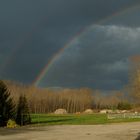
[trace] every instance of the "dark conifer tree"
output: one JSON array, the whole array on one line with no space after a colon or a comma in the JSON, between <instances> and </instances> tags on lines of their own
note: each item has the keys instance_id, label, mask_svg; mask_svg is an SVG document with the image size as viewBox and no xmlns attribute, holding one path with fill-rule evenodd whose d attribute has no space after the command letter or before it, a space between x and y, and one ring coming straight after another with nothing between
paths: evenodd
<instances>
[{"instance_id":1,"label":"dark conifer tree","mask_svg":"<svg viewBox=\"0 0 140 140\"><path fill-rule=\"evenodd\" d=\"M26 125L31 123L31 121L29 109L27 100L25 96L26 95L20 95L17 107L17 111L16 120L17 124L22 125Z\"/></svg>"},{"instance_id":2,"label":"dark conifer tree","mask_svg":"<svg viewBox=\"0 0 140 140\"><path fill-rule=\"evenodd\" d=\"M0 126L6 126L8 120L10 119L14 119L15 115L15 106L11 97L10 98L10 93L7 88L7 87L4 83L4 82L0 80Z\"/></svg>"}]
</instances>

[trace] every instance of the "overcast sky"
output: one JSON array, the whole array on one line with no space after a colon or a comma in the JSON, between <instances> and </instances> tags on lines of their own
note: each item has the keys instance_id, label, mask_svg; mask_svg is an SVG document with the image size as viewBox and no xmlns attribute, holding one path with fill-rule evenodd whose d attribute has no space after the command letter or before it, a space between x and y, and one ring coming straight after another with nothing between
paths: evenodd
<instances>
[{"instance_id":1,"label":"overcast sky","mask_svg":"<svg viewBox=\"0 0 140 140\"><path fill-rule=\"evenodd\" d=\"M120 89L128 83L129 59L131 56L140 54L140 0L1 0L0 3L0 79L7 79L29 84L33 82L42 70L50 61L53 56L62 48L67 44L67 47L52 64L43 79L40 81L39 86L48 87L85 87L96 88L104 90Z\"/></svg>"}]
</instances>

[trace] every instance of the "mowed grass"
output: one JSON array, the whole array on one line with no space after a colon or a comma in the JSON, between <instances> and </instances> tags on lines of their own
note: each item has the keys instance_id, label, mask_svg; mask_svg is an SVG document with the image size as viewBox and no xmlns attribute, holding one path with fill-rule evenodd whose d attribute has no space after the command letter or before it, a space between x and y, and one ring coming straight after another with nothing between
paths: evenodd
<instances>
[{"instance_id":1,"label":"mowed grass","mask_svg":"<svg viewBox=\"0 0 140 140\"><path fill-rule=\"evenodd\" d=\"M76 114L68 115L56 115L52 114L54 115L46 114L32 114L31 116L32 120L32 124L50 125L86 125L103 124L115 123L126 122L133 122L140 121L140 118L128 118L114 119L110 120L107 118L107 114L94 114L88 115L84 114L74 115Z\"/></svg>"}]
</instances>

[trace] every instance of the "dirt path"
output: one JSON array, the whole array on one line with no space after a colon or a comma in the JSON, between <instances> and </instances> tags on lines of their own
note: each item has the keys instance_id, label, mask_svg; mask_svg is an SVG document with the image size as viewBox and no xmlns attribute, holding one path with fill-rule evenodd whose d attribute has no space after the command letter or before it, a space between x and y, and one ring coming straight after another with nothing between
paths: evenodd
<instances>
[{"instance_id":1,"label":"dirt path","mask_svg":"<svg viewBox=\"0 0 140 140\"><path fill-rule=\"evenodd\" d=\"M14 129L0 129L0 140L140 140L140 122L136 123L126 123L120 124L100 125L76 125L54 126L36 127L30 128L24 127L26 128Z\"/></svg>"}]
</instances>

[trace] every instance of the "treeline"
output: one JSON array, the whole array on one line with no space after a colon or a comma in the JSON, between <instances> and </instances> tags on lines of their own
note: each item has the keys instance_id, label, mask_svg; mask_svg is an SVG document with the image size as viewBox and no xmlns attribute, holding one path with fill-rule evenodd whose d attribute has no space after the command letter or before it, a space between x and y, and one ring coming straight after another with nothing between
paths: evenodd
<instances>
[{"instance_id":1,"label":"treeline","mask_svg":"<svg viewBox=\"0 0 140 140\"><path fill-rule=\"evenodd\" d=\"M112 94L106 95L101 94L100 91L87 88L73 89L62 89L38 88L34 86L26 86L21 84L15 83L8 81L4 82L6 83L11 93L11 95L16 103L18 99L21 94L25 95L27 97L30 110L31 113L51 113L60 108L66 109L68 113L73 113L86 111L84 110L89 109L97 110L104 109L119 109L121 104L123 106L122 109L128 109L132 108L125 105L130 104L129 99L125 97L124 92L118 91L112 91Z\"/></svg>"},{"instance_id":2,"label":"treeline","mask_svg":"<svg viewBox=\"0 0 140 140\"><path fill-rule=\"evenodd\" d=\"M93 91L92 90L87 88L79 89L48 89L50 88L46 89L37 88L33 86L25 86L20 84L14 84L10 82L7 82L7 84L11 93L11 96L14 98L15 102L16 102L19 97L20 94L25 94L28 100L28 104L31 112L34 113L51 113L55 111L57 109L62 108L68 110L66 111L70 113L77 112L81 112L88 108L92 108L93 98L92 93L93 95Z\"/></svg>"},{"instance_id":3,"label":"treeline","mask_svg":"<svg viewBox=\"0 0 140 140\"><path fill-rule=\"evenodd\" d=\"M66 109L69 113L81 112L84 111L89 108L94 110L107 109L123 109L140 108L140 56L135 56L131 58L130 59L132 64L130 66L130 71L128 79L129 79L128 83L125 87L125 88L119 91L120 90L113 91L112 90L110 94L107 93L106 95L100 92L102 91L99 90L95 90L87 88L73 89L66 89L60 88L56 89L44 88L38 88L32 85L25 85L9 81L4 81L7 86L10 93L13 98L15 103L17 103L20 95L25 95L28 101L29 106L31 113L51 113L60 108Z\"/></svg>"},{"instance_id":4,"label":"treeline","mask_svg":"<svg viewBox=\"0 0 140 140\"><path fill-rule=\"evenodd\" d=\"M128 110L132 109L133 104L134 104L131 100L130 94L126 94L124 90L120 91L121 90L116 91L118 90L111 91L111 93L109 93L106 95L105 95L99 91L97 89L95 92L94 90L93 99L94 99L93 102L93 108L97 110L106 109L111 109L116 110L114 109Z\"/></svg>"}]
</instances>

